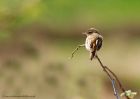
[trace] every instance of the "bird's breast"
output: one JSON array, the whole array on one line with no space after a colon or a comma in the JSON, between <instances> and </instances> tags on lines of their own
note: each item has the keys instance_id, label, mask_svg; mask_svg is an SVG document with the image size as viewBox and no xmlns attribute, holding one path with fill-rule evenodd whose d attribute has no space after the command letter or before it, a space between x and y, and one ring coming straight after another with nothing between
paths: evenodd
<instances>
[{"instance_id":1,"label":"bird's breast","mask_svg":"<svg viewBox=\"0 0 140 99\"><path fill-rule=\"evenodd\" d=\"M85 42L85 46L88 51L91 51L92 50L90 46L92 42L92 40L88 37L87 37Z\"/></svg>"}]
</instances>

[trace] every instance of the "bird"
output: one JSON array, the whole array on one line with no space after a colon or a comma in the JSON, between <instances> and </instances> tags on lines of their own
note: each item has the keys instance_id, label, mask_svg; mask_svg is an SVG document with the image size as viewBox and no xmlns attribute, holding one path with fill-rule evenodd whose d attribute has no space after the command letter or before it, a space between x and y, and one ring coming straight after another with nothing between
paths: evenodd
<instances>
[{"instance_id":1,"label":"bird","mask_svg":"<svg viewBox=\"0 0 140 99\"><path fill-rule=\"evenodd\" d=\"M98 30L92 27L93 28L88 29L87 31L82 34L85 34L87 36L85 41L85 45L84 43L86 49L90 52L90 60L92 60L96 55L97 51L99 51L101 49L103 40L103 36L100 34Z\"/></svg>"},{"instance_id":2,"label":"bird","mask_svg":"<svg viewBox=\"0 0 140 99\"><path fill-rule=\"evenodd\" d=\"M90 53L90 60L92 60L96 55L97 57L96 53L97 55L97 51L99 51L101 49L103 40L103 37L100 33L96 28L93 27L89 29L85 32L81 34L83 34L87 36L84 44L78 45L74 51L72 52L70 60L71 59L72 59L74 55L76 52L77 51L78 51L80 47L85 47Z\"/></svg>"}]
</instances>

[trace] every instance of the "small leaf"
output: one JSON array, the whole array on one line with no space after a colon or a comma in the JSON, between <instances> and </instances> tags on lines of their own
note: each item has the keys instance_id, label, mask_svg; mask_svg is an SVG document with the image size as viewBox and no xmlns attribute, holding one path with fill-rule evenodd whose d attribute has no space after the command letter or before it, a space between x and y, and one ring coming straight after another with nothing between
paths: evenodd
<instances>
[{"instance_id":1,"label":"small leaf","mask_svg":"<svg viewBox=\"0 0 140 99\"><path fill-rule=\"evenodd\" d=\"M130 90L128 90L123 93L121 93L120 97L121 95L121 97L125 95L126 96L130 98L131 99L133 99L137 94L137 92L133 92Z\"/></svg>"}]
</instances>

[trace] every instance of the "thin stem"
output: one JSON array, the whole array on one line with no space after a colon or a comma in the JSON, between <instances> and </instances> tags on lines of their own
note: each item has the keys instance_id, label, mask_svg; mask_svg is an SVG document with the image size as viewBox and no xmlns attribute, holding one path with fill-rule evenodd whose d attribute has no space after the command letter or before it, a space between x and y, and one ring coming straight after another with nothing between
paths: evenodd
<instances>
[{"instance_id":1,"label":"thin stem","mask_svg":"<svg viewBox=\"0 0 140 99\"><path fill-rule=\"evenodd\" d=\"M113 80L115 79L111 80L113 89L114 91L114 95L115 95L117 99L121 99L120 98L118 94L118 91L115 85L115 80Z\"/></svg>"},{"instance_id":2,"label":"thin stem","mask_svg":"<svg viewBox=\"0 0 140 99\"><path fill-rule=\"evenodd\" d=\"M107 74L110 79L111 80L114 92L114 96L115 95L117 99L119 99L118 96L119 98L117 90L115 87L115 80L113 79L114 77L115 78L120 88L122 91L123 92L125 92L126 91L122 85L120 81L114 72L111 71L108 67L103 65L103 64L97 54L96 57L98 61L99 61L100 65L103 69L106 74ZM130 99L128 98L130 97L126 96L125 95L126 99ZM111 72L112 76L110 74ZM113 78L111 77L113 76ZM109 72L110 72L110 73L109 74Z\"/></svg>"},{"instance_id":3,"label":"thin stem","mask_svg":"<svg viewBox=\"0 0 140 99\"><path fill-rule=\"evenodd\" d=\"M78 51L80 47L84 47L86 45L84 44L80 45L78 45L74 51L73 51L71 55L71 60L73 58L74 54Z\"/></svg>"},{"instance_id":4,"label":"thin stem","mask_svg":"<svg viewBox=\"0 0 140 99\"><path fill-rule=\"evenodd\" d=\"M115 81L106 69L104 65L102 63L98 56L96 54L96 57L98 60L100 64L100 65L103 69L103 70L108 76L111 81L114 93L114 94L116 97L116 99L120 99L118 94L116 90L117 90L115 86L114 80Z\"/></svg>"},{"instance_id":5,"label":"thin stem","mask_svg":"<svg viewBox=\"0 0 140 99\"><path fill-rule=\"evenodd\" d=\"M108 67L105 66L106 69L114 76L117 81L120 88L124 93L125 91L125 90L122 85L118 78L115 74L115 73L111 71Z\"/></svg>"}]
</instances>

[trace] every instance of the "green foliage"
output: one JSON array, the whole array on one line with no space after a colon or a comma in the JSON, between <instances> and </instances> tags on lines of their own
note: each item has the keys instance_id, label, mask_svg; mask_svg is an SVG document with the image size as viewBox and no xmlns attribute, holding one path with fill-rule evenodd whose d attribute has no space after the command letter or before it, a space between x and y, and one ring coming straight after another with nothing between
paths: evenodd
<instances>
[{"instance_id":1,"label":"green foliage","mask_svg":"<svg viewBox=\"0 0 140 99\"><path fill-rule=\"evenodd\" d=\"M110 25L114 25L133 20L133 22L137 22L140 18L139 9L139 5L140 1L135 1L129 0L125 1L119 0L112 1L112 0L85 0L39 0L21 0L23 1L15 0L5 0L1 0L0 3L0 21L2 21L0 25L7 25L6 26L5 30L11 28L9 29L14 29L20 26L25 26L23 25L31 24L35 22L39 22L44 23L54 28L61 28L65 27L66 28L73 27L77 24L80 25L88 23L88 24L99 25L103 24Z\"/></svg>"}]
</instances>

